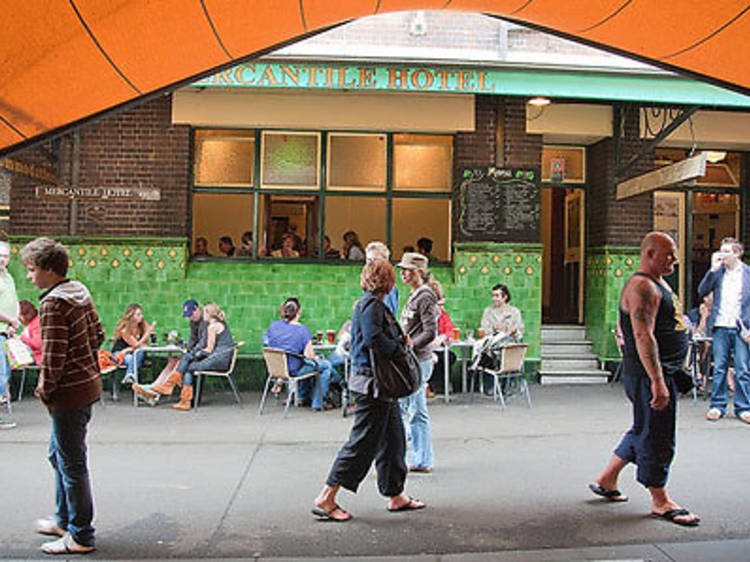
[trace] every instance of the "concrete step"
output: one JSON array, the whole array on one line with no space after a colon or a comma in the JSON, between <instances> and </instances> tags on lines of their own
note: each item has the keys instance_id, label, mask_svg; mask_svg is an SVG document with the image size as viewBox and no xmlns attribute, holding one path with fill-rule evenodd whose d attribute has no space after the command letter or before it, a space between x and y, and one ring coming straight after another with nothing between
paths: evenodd
<instances>
[{"instance_id":1,"label":"concrete step","mask_svg":"<svg viewBox=\"0 0 750 562\"><path fill-rule=\"evenodd\" d=\"M586 370L553 370L543 369L539 372L540 376L540 382L542 385L563 384L598 384L607 383L610 375L609 371L596 369Z\"/></svg>"},{"instance_id":2,"label":"concrete step","mask_svg":"<svg viewBox=\"0 0 750 562\"><path fill-rule=\"evenodd\" d=\"M592 344L588 341L582 340L580 341L562 341L551 343L547 343L543 342L541 348L541 354L545 356L572 355L583 356L592 354Z\"/></svg>"},{"instance_id":3,"label":"concrete step","mask_svg":"<svg viewBox=\"0 0 750 562\"><path fill-rule=\"evenodd\" d=\"M542 343L562 341L580 341L585 340L585 327L577 326L542 326L541 339Z\"/></svg>"},{"instance_id":4,"label":"concrete step","mask_svg":"<svg viewBox=\"0 0 750 562\"><path fill-rule=\"evenodd\" d=\"M599 367L599 358L593 355L589 356L583 355L559 356L548 356L542 355L541 368L543 370L597 370Z\"/></svg>"}]
</instances>

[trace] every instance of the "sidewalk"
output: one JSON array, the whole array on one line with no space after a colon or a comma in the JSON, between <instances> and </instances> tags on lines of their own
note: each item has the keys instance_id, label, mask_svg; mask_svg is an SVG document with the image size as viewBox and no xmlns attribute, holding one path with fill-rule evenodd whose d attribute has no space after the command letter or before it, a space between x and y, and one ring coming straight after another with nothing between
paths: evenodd
<instances>
[{"instance_id":1,"label":"sidewalk","mask_svg":"<svg viewBox=\"0 0 750 562\"><path fill-rule=\"evenodd\" d=\"M437 400L431 406L437 465L434 474L409 476L407 492L428 502L427 510L405 514L388 514L370 473L356 496L342 491L338 500L356 516L349 524L318 523L308 512L338 448L348 435L352 418L342 419L339 413L293 409L285 420L278 404L270 401L262 418L257 416L258 395L244 395L245 409L235 407L230 394L207 394L201 409L183 414L165 406L134 408L123 391L120 402L96 406L89 443L97 516L98 551L88 557L99 559L216 558L315 558L336 557L412 560L747 560L750 549L750 519L746 515L750 427L731 417L712 424L703 420L706 404L681 400L677 456L669 489L674 497L703 518L700 528L688 529L649 517L648 493L634 481L634 469L626 469L620 487L632 500L624 504L603 503L587 490L629 422L629 409L621 387L600 385L575 387L532 387L533 410L514 398L505 412L484 399L470 405L463 396L448 406ZM38 547L44 539L32 532L33 519L53 511L52 476L45 457L49 427L47 415L35 400L25 399L14 408L18 429L0 432L0 470L4 477L0 558L41 558Z\"/></svg>"}]
</instances>

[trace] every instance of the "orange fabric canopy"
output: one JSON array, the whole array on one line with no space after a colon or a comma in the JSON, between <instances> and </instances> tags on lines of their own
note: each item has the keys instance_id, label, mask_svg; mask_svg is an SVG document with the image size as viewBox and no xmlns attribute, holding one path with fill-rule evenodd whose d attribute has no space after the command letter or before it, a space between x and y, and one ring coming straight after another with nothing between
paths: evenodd
<instances>
[{"instance_id":1,"label":"orange fabric canopy","mask_svg":"<svg viewBox=\"0 0 750 562\"><path fill-rule=\"evenodd\" d=\"M439 9L481 12L509 19L686 73L750 95L750 62L745 44L750 33L750 6L744 0L658 0L580 0L564 2L557 0L81 0L54 3L46 0L5 1L0 17L2 36L0 52L0 155L127 103L178 86L301 37L359 17L388 12L415 9Z\"/></svg>"}]
</instances>

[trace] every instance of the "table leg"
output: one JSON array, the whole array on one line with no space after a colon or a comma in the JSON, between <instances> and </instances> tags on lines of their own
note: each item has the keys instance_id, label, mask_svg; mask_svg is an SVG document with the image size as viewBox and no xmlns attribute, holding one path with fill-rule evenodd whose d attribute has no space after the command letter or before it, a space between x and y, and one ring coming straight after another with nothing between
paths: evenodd
<instances>
[{"instance_id":1,"label":"table leg","mask_svg":"<svg viewBox=\"0 0 750 562\"><path fill-rule=\"evenodd\" d=\"M462 393L465 394L467 393L467 379L466 356L466 348L462 346L461 348L462 378Z\"/></svg>"},{"instance_id":2,"label":"table leg","mask_svg":"<svg viewBox=\"0 0 750 562\"><path fill-rule=\"evenodd\" d=\"M139 383L138 364L137 355L139 352L138 348L133 351L133 372L134 384ZM134 407L138 408L138 397L135 391L133 389L132 393L133 395ZM113 384L117 384L116 380Z\"/></svg>"},{"instance_id":3,"label":"table leg","mask_svg":"<svg viewBox=\"0 0 750 562\"><path fill-rule=\"evenodd\" d=\"M444 369L444 400L446 404L450 402L449 389L450 374L449 351L449 346L446 341L446 343L443 347L443 351L444 359L443 363Z\"/></svg>"}]
</instances>

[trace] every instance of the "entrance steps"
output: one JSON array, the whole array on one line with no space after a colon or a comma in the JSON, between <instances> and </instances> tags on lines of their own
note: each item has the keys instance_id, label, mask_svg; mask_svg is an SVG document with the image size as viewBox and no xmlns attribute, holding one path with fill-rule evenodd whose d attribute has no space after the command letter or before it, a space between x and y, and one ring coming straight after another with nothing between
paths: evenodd
<instances>
[{"instance_id":1,"label":"entrance steps","mask_svg":"<svg viewBox=\"0 0 750 562\"><path fill-rule=\"evenodd\" d=\"M600 369L598 356L593 353L591 342L585 339L585 328L577 325L544 325L541 331L541 360L540 381L542 385L561 384L581 384L606 383L610 375L609 371Z\"/></svg>"}]
</instances>

